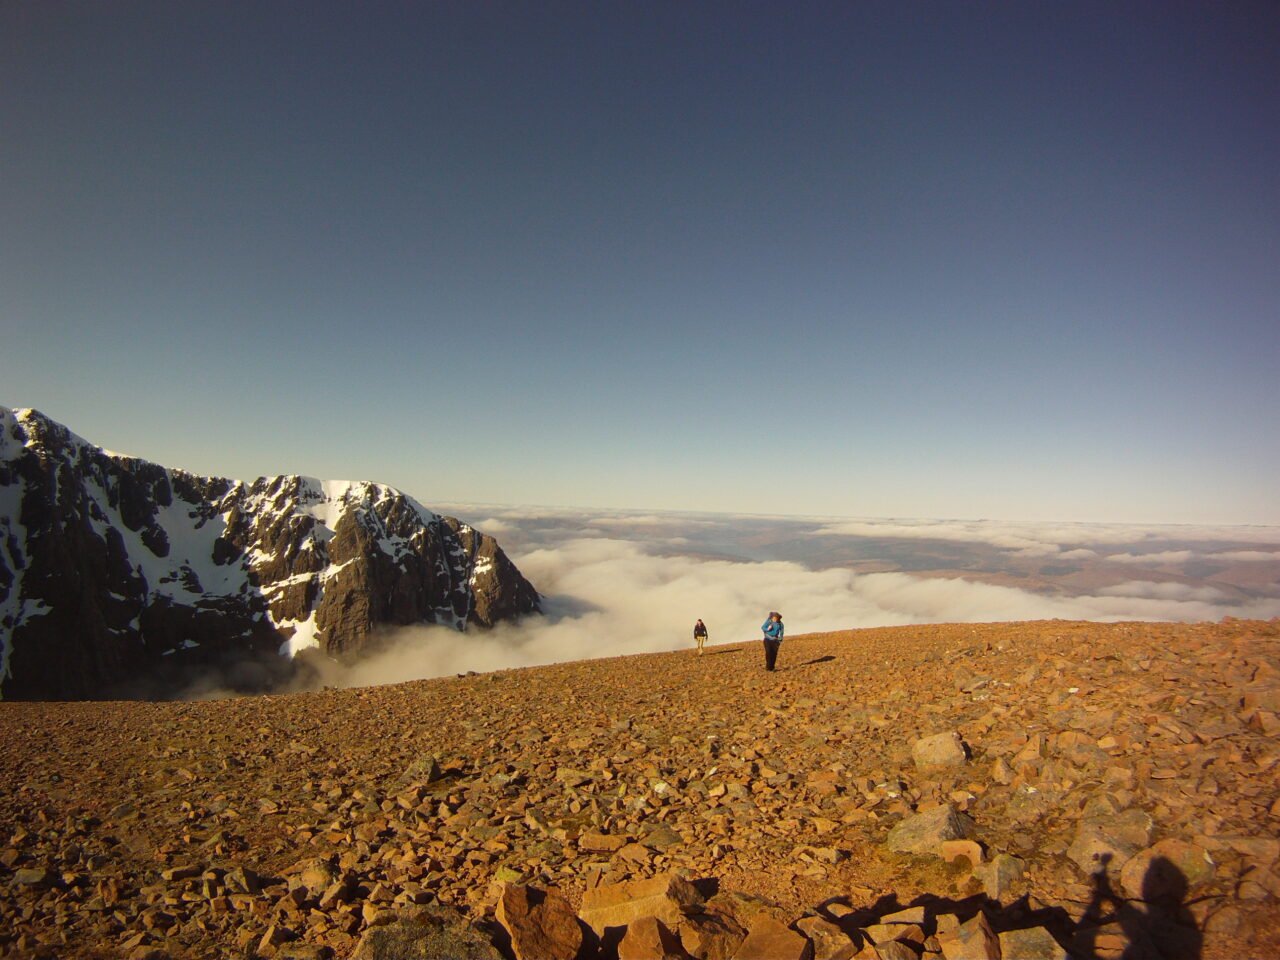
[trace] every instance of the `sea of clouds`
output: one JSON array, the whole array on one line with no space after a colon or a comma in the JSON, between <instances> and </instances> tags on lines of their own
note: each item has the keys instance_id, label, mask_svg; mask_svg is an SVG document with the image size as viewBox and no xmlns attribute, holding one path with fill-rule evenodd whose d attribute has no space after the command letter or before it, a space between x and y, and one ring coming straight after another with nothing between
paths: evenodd
<instances>
[{"instance_id":1,"label":"sea of clouds","mask_svg":"<svg viewBox=\"0 0 1280 960\"><path fill-rule=\"evenodd\" d=\"M937 622L982 622L1051 619L1196 621L1280 616L1280 528L1033 524L974 521L912 521L591 512L542 508L487 508L465 505L440 506L500 540L520 569L544 596L544 615L463 636L443 628L409 628L392 633L385 650L326 680L347 687L599 657L690 648L693 621L700 617L708 624L713 644L759 639L761 624L770 610L782 610L789 635L852 628ZM831 558L851 557L864 564L890 555L898 564L924 550L959 550L965 574L921 576L904 571L860 572ZM1039 590L982 582L975 577L1043 559L1065 564L1060 581L1041 576ZM1123 574L1090 589L1071 588L1069 575L1089 565L1112 564ZM1205 576L1206 571L1239 569L1243 564L1253 573L1249 590Z\"/></svg>"}]
</instances>

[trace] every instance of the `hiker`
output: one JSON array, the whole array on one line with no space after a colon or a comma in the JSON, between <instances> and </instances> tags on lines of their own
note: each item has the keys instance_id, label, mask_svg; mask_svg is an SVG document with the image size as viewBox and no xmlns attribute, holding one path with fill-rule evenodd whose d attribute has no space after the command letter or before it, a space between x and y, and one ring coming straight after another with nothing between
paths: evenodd
<instances>
[{"instance_id":1,"label":"hiker","mask_svg":"<svg viewBox=\"0 0 1280 960\"><path fill-rule=\"evenodd\" d=\"M768 619L762 625L765 662L766 671L774 671L778 651L784 636L784 629L782 621L782 615L775 611L769 613Z\"/></svg>"},{"instance_id":2,"label":"hiker","mask_svg":"<svg viewBox=\"0 0 1280 960\"><path fill-rule=\"evenodd\" d=\"M704 651L704 645L708 637L708 631L703 621L699 618L696 622L693 629L693 637L697 647L697 651L698 655L702 655Z\"/></svg>"}]
</instances>

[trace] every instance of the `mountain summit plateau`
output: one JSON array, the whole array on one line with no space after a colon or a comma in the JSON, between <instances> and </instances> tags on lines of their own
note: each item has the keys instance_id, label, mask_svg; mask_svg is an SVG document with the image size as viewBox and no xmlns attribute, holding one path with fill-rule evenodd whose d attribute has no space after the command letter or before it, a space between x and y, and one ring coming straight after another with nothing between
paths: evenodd
<instances>
[{"instance_id":1,"label":"mountain summit plateau","mask_svg":"<svg viewBox=\"0 0 1280 960\"><path fill-rule=\"evenodd\" d=\"M36 411L0 409L0 692L4 699L82 699L147 691L164 693L208 667L236 665L239 686L260 686L288 668L291 657L312 648L335 659L354 659L376 644L379 628L416 624L483 627L539 611L539 595L493 539L453 518L437 515L398 490L372 482L323 481L295 474L244 481L200 476L101 449Z\"/></svg>"}]
</instances>

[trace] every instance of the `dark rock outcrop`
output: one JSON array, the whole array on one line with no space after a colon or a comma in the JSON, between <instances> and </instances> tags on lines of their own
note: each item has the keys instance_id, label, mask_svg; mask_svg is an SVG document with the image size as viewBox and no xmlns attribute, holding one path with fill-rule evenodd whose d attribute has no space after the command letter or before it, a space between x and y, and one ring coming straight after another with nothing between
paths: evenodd
<instances>
[{"instance_id":1,"label":"dark rock outcrop","mask_svg":"<svg viewBox=\"0 0 1280 960\"><path fill-rule=\"evenodd\" d=\"M37 412L0 410L0 693L7 699L80 699L142 689L138 681L154 681L153 692L165 692L167 680L207 665L254 662L260 687L288 668L283 655L314 647L335 658L352 659L368 649L382 627L434 623L464 630L470 625L485 627L538 610L539 596L491 538L454 519L437 515L391 487L369 482L325 482L301 476L262 477L252 483L197 476L102 450Z\"/></svg>"}]
</instances>

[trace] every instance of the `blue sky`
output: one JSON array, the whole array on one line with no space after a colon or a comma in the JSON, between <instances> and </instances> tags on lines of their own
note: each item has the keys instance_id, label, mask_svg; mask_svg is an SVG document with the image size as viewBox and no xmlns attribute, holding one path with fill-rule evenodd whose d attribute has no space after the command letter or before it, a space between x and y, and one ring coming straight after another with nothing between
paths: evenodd
<instances>
[{"instance_id":1,"label":"blue sky","mask_svg":"<svg viewBox=\"0 0 1280 960\"><path fill-rule=\"evenodd\" d=\"M690 4L42 3L0 5L0 405L37 407L98 444L199 472L243 476L287 472L391 482L423 499L805 514L1280 524L1280 397L1275 376L1280 344L1280 9L1273 4Z\"/></svg>"}]
</instances>

